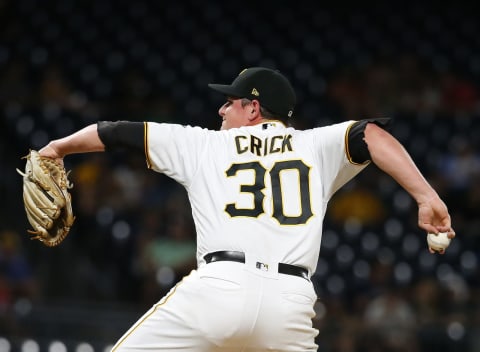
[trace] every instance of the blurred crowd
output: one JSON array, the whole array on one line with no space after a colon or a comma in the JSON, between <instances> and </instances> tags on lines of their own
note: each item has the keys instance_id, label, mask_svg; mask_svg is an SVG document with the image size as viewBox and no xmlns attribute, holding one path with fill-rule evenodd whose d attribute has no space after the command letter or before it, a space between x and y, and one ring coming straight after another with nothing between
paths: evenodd
<instances>
[{"instance_id":1,"label":"blurred crowd","mask_svg":"<svg viewBox=\"0 0 480 352\"><path fill-rule=\"evenodd\" d=\"M449 206L458 236L444 256L427 254L425 237L416 226L416 204L393 181L371 165L334 196L327 214L318 268L313 280L319 296L314 323L319 329L319 351L332 352L480 351L479 230L480 184L480 61L458 70L444 55L425 60L425 52L395 54L386 46L383 52L368 56L357 53L352 62L332 64L335 58L323 53L318 61L305 62L286 57L259 63L281 66L296 88L300 102L293 123L297 128L309 128L347 120L374 117L392 117L390 132L403 143L425 175ZM109 56L110 76L104 77L99 66L91 65L75 54L65 63L46 46L25 40L25 27L7 18L7 10L24 14L37 8L38 14L31 19L29 31L47 21L35 1L22 0L17 7L2 2L0 9L6 24L0 40L0 170L0 194L3 200L0 215L0 336L43 338L60 330L51 319L47 323L34 314L37 306L48 307L54 302L71 308L93 302L141 312L152 305L195 266L195 230L185 190L165 176L147 170L144 157L120 151L112 154L73 155L64 161L74 185L72 192L76 221L69 236L59 248L46 248L37 242L28 240L28 224L23 210L21 178L14 170L25 166L21 158L31 148L39 148L53 138L58 138L96 121L125 119L192 124L216 130L221 123L216 111L222 101L208 94L207 83L232 79L245 65L241 58L231 65L203 71L190 62L196 81L178 72L185 71L185 63L170 66L153 78L135 60L129 67L118 52ZM144 49L145 65L155 68L155 56ZM304 53L317 48L314 40L300 44ZM130 56L141 57L142 47L132 45ZM61 37L58 33L32 34L32 38ZM462 57L465 47L458 45L454 58ZM63 331L65 337L72 338L78 331ZM464 32L479 33L478 28L465 27ZM346 41L342 50L350 52L352 43ZM119 337L123 330L114 332L106 339ZM72 310L70 319L74 320L81 312ZM10 45L19 34L22 39L15 46ZM185 84L198 87L198 91L185 89ZM185 27L179 26L178 32L189 29L185 17ZM101 317L102 309L96 306L95 314ZM146 15L141 6L136 16ZM72 70L76 59L81 69ZM167 55L177 58L174 48ZM64 10L75 3L67 0ZM244 62L249 63L249 56L244 53ZM219 54L219 61L230 62Z\"/></svg>"}]
</instances>

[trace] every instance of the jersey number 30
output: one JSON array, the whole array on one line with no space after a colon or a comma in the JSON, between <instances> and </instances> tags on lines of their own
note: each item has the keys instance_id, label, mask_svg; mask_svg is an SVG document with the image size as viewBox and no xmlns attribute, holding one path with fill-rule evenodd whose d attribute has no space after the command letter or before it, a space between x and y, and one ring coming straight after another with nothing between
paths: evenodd
<instances>
[{"instance_id":1,"label":"jersey number 30","mask_svg":"<svg viewBox=\"0 0 480 352\"><path fill-rule=\"evenodd\" d=\"M240 216L249 217L258 217L265 212L263 204L265 196L262 191L265 189L265 176L269 175L271 181L272 191L273 211L272 215L281 225L297 225L304 224L313 216L310 199L309 174L309 167L300 160L277 161L271 170L267 171L259 162L237 163L232 165L226 172L227 177L235 177L238 171L254 170L254 184L240 184L240 192L245 193L252 193L254 202L253 208L238 208L236 203L231 203L226 205L225 210L231 217L236 217ZM298 216L289 216L285 214L282 193L281 171L292 170L298 172L299 180L298 184L293 187L298 187L301 210Z\"/></svg>"}]
</instances>

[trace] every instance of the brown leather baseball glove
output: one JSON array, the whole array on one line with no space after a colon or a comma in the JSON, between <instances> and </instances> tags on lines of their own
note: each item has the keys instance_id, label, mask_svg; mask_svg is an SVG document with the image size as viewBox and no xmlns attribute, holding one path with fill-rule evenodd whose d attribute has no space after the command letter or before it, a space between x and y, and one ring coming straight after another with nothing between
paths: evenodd
<instances>
[{"instance_id":1,"label":"brown leather baseball glove","mask_svg":"<svg viewBox=\"0 0 480 352\"><path fill-rule=\"evenodd\" d=\"M56 160L46 157L40 156L38 152L34 150L30 150L29 154L25 156L26 162L25 171L23 172L17 169L18 173L23 176L23 199L27 218L33 229L27 231L34 236L30 238L41 241L45 245L51 247L60 244L68 234L75 218L72 211L71 196L69 192L73 185L68 181L68 174L62 164Z\"/></svg>"}]
</instances>

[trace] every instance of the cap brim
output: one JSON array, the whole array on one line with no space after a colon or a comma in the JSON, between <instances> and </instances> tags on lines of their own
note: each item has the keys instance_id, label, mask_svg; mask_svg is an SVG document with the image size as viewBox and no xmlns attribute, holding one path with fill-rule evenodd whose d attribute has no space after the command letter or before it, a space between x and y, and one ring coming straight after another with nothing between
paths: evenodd
<instances>
[{"instance_id":1,"label":"cap brim","mask_svg":"<svg viewBox=\"0 0 480 352\"><path fill-rule=\"evenodd\" d=\"M208 84L208 87L227 96L238 97L240 97L240 93L234 89L231 85L215 84Z\"/></svg>"}]
</instances>

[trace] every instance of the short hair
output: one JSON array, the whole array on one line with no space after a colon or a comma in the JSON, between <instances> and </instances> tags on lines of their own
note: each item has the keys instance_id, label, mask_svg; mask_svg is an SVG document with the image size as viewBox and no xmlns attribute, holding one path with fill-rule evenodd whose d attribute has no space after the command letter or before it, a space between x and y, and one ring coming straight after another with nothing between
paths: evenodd
<instances>
[{"instance_id":1,"label":"short hair","mask_svg":"<svg viewBox=\"0 0 480 352\"><path fill-rule=\"evenodd\" d=\"M260 111L263 117L267 119L272 119L281 121L287 125L288 125L288 121L286 118L280 117L266 108L260 105ZM246 106L252 102L252 100L245 98L241 98L241 103L242 107Z\"/></svg>"}]
</instances>

